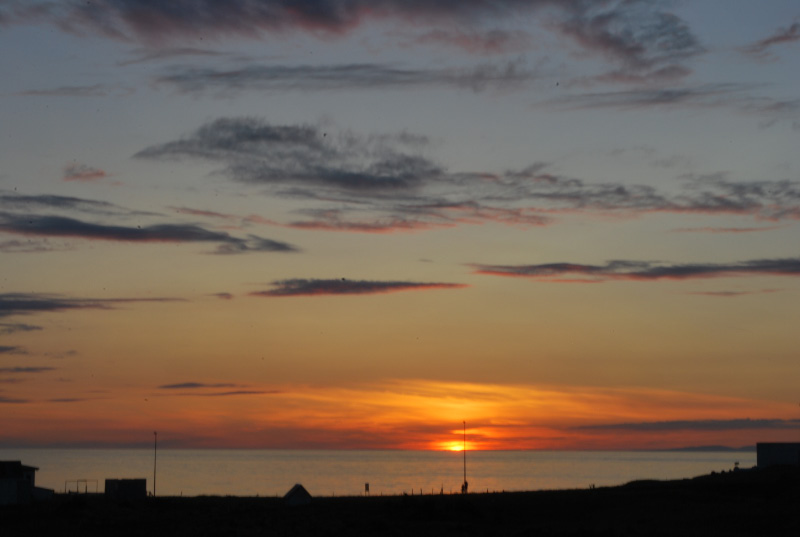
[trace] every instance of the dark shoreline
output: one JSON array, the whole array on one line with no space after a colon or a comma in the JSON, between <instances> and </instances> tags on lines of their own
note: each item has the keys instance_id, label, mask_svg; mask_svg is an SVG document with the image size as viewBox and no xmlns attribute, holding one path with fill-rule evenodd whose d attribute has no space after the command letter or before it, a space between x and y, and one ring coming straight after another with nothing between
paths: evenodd
<instances>
[{"instance_id":1,"label":"dark shoreline","mask_svg":"<svg viewBox=\"0 0 800 537\"><path fill-rule=\"evenodd\" d=\"M113 502L100 495L56 495L53 500L32 505L0 508L0 527L4 536L24 536L185 536L352 535L356 536L541 535L569 536L578 535L636 535L727 536L800 535L800 467L778 467L765 469L733 471L673 481L636 481L621 486L574 490L411 496L338 497L314 498L309 506L287 507L282 499L226 496L162 497L130 502Z\"/></svg>"}]
</instances>

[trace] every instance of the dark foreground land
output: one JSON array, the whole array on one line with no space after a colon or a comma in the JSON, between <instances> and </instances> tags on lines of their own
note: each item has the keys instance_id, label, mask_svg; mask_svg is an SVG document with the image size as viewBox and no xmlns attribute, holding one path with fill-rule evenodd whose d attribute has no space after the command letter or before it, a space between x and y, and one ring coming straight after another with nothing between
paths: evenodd
<instances>
[{"instance_id":1,"label":"dark foreground land","mask_svg":"<svg viewBox=\"0 0 800 537\"><path fill-rule=\"evenodd\" d=\"M289 507L277 498L221 497L166 497L124 503L113 502L101 496L59 495L52 501L25 506L0 508L0 535L9 537L42 535L52 537L73 536L327 536L448 536L452 535L621 536L638 535L723 536L800 536L800 467L731 472L675 481L640 481L617 487L580 490L428 496L314 498L308 506Z\"/></svg>"}]
</instances>

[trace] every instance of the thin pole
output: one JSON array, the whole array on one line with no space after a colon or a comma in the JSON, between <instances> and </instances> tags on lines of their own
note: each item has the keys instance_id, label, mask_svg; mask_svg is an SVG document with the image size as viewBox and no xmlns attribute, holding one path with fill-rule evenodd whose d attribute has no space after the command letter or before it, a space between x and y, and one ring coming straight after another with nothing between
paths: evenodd
<instances>
[{"instance_id":1,"label":"thin pole","mask_svg":"<svg viewBox=\"0 0 800 537\"><path fill-rule=\"evenodd\" d=\"M156 479L157 457L157 432L154 431L154 466L153 489L153 496L156 497Z\"/></svg>"},{"instance_id":2,"label":"thin pole","mask_svg":"<svg viewBox=\"0 0 800 537\"><path fill-rule=\"evenodd\" d=\"M463 487L465 494L467 491L467 487L468 487L467 483L466 472L466 454L467 450L466 445L466 428L465 421L463 421L463 450L462 448L463 456L464 483Z\"/></svg>"}]
</instances>

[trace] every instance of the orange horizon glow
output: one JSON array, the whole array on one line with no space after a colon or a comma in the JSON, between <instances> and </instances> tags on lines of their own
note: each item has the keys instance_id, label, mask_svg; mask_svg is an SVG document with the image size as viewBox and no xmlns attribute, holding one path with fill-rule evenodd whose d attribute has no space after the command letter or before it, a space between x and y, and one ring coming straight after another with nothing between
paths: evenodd
<instances>
[{"instance_id":1,"label":"orange horizon glow","mask_svg":"<svg viewBox=\"0 0 800 537\"><path fill-rule=\"evenodd\" d=\"M99 405L94 400L18 405L15 414L4 416L5 430L0 435L0 445L62 445L101 446L149 444L153 429L159 431L159 442L165 447L195 448L354 449L392 449L461 452L464 448L464 430L451 420L453 415L467 415L466 450L580 450L655 449L717 444L738 447L761 441L793 441L798 428L723 430L695 428L654 430L635 426L642 423L737 419L744 414L754 419L777 418L794 419L795 407L788 404L659 390L523 386L400 380L346 388L296 386L264 387L262 392L220 397L209 394L162 393L135 390ZM609 424L623 424L612 429Z\"/></svg>"}]
</instances>

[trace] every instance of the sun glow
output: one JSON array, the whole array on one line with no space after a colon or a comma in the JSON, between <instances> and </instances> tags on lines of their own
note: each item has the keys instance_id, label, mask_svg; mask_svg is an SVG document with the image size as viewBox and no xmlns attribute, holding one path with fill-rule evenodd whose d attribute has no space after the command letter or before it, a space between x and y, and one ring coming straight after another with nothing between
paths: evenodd
<instances>
[{"instance_id":1,"label":"sun glow","mask_svg":"<svg viewBox=\"0 0 800 537\"><path fill-rule=\"evenodd\" d=\"M464 450L464 445L460 442L450 441L440 443L439 449L444 451L448 451L459 452Z\"/></svg>"},{"instance_id":2,"label":"sun glow","mask_svg":"<svg viewBox=\"0 0 800 537\"><path fill-rule=\"evenodd\" d=\"M445 441L438 441L433 444L432 449L440 451L444 451L461 452L465 450L465 445L463 440L449 440ZM483 449L478 443L467 440L466 445L466 450L471 451L475 451Z\"/></svg>"}]
</instances>

